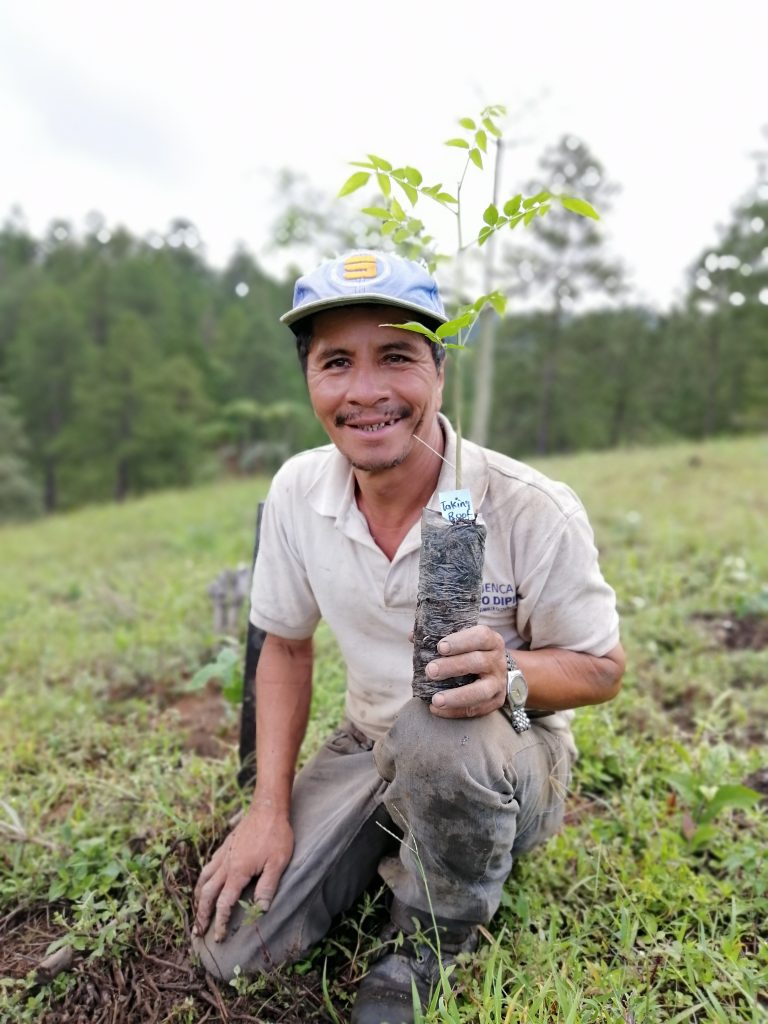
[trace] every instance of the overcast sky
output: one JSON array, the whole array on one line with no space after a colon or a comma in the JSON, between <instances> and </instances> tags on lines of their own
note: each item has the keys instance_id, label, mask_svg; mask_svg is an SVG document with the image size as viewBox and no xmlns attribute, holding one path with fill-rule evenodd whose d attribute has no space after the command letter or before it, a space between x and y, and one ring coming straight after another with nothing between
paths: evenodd
<instances>
[{"instance_id":1,"label":"overcast sky","mask_svg":"<svg viewBox=\"0 0 768 1024\"><path fill-rule=\"evenodd\" d=\"M455 132L455 118L474 114L484 103L504 103L516 118L509 130L520 142L507 161L507 192L530 177L540 150L566 132L582 136L622 190L605 222L615 251L632 271L636 297L665 306L681 293L686 266L717 237L716 228L755 179L751 153L768 145L760 129L768 123L768 4L761 0L731 0L726 4L696 0L519 3L515 0L347 2L224 2L196 5L161 0L106 3L0 0L0 217L18 203L37 232L57 215L81 223L91 209L140 233L164 229L175 215L194 221L214 262L223 263L239 239L260 257L274 212L272 174L284 165L307 174L321 188L334 192L349 173L347 162L371 151L418 166L447 183L455 179L456 154L440 144Z\"/></svg>"}]
</instances>

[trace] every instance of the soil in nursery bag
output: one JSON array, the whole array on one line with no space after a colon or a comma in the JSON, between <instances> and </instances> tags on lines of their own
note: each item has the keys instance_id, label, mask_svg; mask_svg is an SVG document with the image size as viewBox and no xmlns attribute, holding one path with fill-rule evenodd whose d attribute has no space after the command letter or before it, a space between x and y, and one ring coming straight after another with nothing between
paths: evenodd
<instances>
[{"instance_id":1,"label":"soil in nursery bag","mask_svg":"<svg viewBox=\"0 0 768 1024\"><path fill-rule=\"evenodd\" d=\"M425 675L426 664L438 657L437 644L445 636L477 624L479 617L486 528L474 520L447 521L439 513L425 508L422 514L422 540L414 633L413 673L413 693L428 703L436 692L469 683L476 677L468 675L435 681Z\"/></svg>"}]
</instances>

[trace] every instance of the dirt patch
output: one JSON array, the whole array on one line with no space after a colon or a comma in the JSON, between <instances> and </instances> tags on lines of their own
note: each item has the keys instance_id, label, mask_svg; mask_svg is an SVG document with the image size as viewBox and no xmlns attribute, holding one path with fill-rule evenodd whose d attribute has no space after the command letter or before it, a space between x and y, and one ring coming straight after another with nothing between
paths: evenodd
<instances>
[{"instance_id":1,"label":"dirt patch","mask_svg":"<svg viewBox=\"0 0 768 1024\"><path fill-rule=\"evenodd\" d=\"M175 848L173 865L162 873L166 891L183 922L183 937L179 926L163 930L139 920L130 946L97 960L77 959L68 974L71 984L67 991L39 1014L40 1024L159 1024L194 1020L198 1024L223 1024L228 1021L249 1024L320 1024L330 1019L323 995L321 974L313 969L300 975L288 968L262 980L257 994L239 995L230 984L215 981L193 962L188 952L190 893L200 867L196 852L183 842ZM39 905L14 911L0 919L0 977L16 980L21 987L44 957L49 944L62 935L61 926L53 920L57 907ZM338 951L328 957L327 977L345 985L356 983L359 967ZM349 1009L336 1003L336 1010L344 1019ZM13 991L13 981L6 981L5 987ZM32 991L45 990L45 985L36 985Z\"/></svg>"},{"instance_id":2,"label":"dirt patch","mask_svg":"<svg viewBox=\"0 0 768 1024\"><path fill-rule=\"evenodd\" d=\"M219 758L224 757L239 738L239 714L223 697L215 681L210 680L202 690L190 692L175 690L164 682L139 676L128 684L124 682L112 684L108 690L108 700L115 709L129 701L139 700L149 705L151 718L179 734L181 747L204 757Z\"/></svg>"},{"instance_id":3,"label":"dirt patch","mask_svg":"<svg viewBox=\"0 0 768 1024\"><path fill-rule=\"evenodd\" d=\"M693 616L694 620L705 627L708 634L719 646L729 650L763 650L768 648L768 615L753 613L740 616L725 616L712 613L703 613Z\"/></svg>"},{"instance_id":4,"label":"dirt patch","mask_svg":"<svg viewBox=\"0 0 768 1024\"><path fill-rule=\"evenodd\" d=\"M768 804L768 766L760 769L752 773L743 780L744 785L762 794L763 798L761 801L762 806Z\"/></svg>"},{"instance_id":5,"label":"dirt patch","mask_svg":"<svg viewBox=\"0 0 768 1024\"><path fill-rule=\"evenodd\" d=\"M237 739L239 731L236 715L213 684L209 683L204 691L192 693L165 695L165 706L160 718L167 724L179 729L183 736L182 742L184 749L193 751L202 757L222 758Z\"/></svg>"}]
</instances>

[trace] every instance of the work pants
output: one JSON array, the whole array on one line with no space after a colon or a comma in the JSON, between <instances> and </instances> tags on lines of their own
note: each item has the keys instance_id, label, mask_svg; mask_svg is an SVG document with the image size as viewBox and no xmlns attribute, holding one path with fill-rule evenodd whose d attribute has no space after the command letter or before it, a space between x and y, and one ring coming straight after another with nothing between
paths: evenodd
<instances>
[{"instance_id":1,"label":"work pants","mask_svg":"<svg viewBox=\"0 0 768 1024\"><path fill-rule=\"evenodd\" d=\"M379 872L400 904L417 911L423 924L430 922L429 899L437 920L486 924L495 912L515 857L552 835L561 824L572 759L559 735L537 724L519 735L500 711L478 718L451 720L435 717L422 700L414 698L405 705L387 734L375 745L348 723L337 730L295 778L291 816L295 837L295 850L268 911L257 918L235 906L225 940L214 943L212 924L207 934L194 940L194 947L206 969L221 979L231 979L237 966L249 976L302 958L327 932L334 916L348 908ZM253 885L244 890L243 902L252 897Z\"/></svg>"}]
</instances>

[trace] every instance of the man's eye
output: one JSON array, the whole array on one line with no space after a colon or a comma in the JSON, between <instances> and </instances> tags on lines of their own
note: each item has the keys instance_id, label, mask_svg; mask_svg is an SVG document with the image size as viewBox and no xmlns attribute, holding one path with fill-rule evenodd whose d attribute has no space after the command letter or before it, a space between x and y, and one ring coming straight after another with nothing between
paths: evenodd
<instances>
[{"instance_id":1,"label":"man's eye","mask_svg":"<svg viewBox=\"0 0 768 1024\"><path fill-rule=\"evenodd\" d=\"M336 358L329 360L324 364L324 368L327 369L341 368L345 367L349 365L349 360L345 358L341 357L336 357Z\"/></svg>"},{"instance_id":2,"label":"man's eye","mask_svg":"<svg viewBox=\"0 0 768 1024\"><path fill-rule=\"evenodd\" d=\"M404 355L399 353L390 353L386 358L386 362L403 363L408 362L408 358Z\"/></svg>"}]
</instances>

